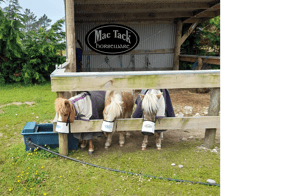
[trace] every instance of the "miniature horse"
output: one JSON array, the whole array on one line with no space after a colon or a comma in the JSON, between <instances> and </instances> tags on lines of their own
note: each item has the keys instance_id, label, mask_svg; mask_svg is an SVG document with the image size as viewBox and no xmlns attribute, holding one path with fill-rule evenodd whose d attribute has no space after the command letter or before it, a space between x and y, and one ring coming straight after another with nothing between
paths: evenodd
<instances>
[{"instance_id":1,"label":"miniature horse","mask_svg":"<svg viewBox=\"0 0 300 196\"><path fill-rule=\"evenodd\" d=\"M73 123L76 115L77 120L83 120L87 121L93 119L103 119L103 113L105 97L105 91L90 91L88 92L84 92L69 99L57 98L55 102L56 120L58 116L58 121L63 122L67 122L68 117L70 119L70 123ZM92 137L101 137L103 134L100 129L99 132L74 133L73 136L78 139L82 139L81 149L85 149L88 139L89 143L89 151L88 149L89 154L92 154L94 150L94 147L92 143Z\"/></svg>"},{"instance_id":2,"label":"miniature horse","mask_svg":"<svg viewBox=\"0 0 300 196\"><path fill-rule=\"evenodd\" d=\"M142 98L142 104L143 116L144 121L150 121L155 122L157 117L164 117L165 115L165 101L163 95L162 97L163 93L159 90L155 90L153 89L148 91L146 95L140 94L141 100ZM158 150L161 150L161 148L162 132L155 132L156 138L156 146ZM144 134L144 139L142 144L142 148L143 152L146 149L148 141L148 135Z\"/></svg>"},{"instance_id":3,"label":"miniature horse","mask_svg":"<svg viewBox=\"0 0 300 196\"><path fill-rule=\"evenodd\" d=\"M133 91L108 91L106 92L105 101L105 107L103 111L103 120L105 121L114 122L116 119L121 118L131 118L132 113L134 104L134 100ZM109 149L108 148L111 144L112 138L112 134L114 133L108 133L107 131L107 139L105 145L105 149ZM119 134L119 144L121 148L125 143L124 132L120 131Z\"/></svg>"}]
</instances>

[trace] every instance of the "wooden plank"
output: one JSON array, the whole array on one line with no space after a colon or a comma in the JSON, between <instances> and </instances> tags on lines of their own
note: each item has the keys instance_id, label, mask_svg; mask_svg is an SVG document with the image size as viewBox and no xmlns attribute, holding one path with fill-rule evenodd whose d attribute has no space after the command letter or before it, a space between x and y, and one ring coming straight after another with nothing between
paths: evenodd
<instances>
[{"instance_id":1,"label":"wooden plank","mask_svg":"<svg viewBox=\"0 0 300 196\"><path fill-rule=\"evenodd\" d=\"M106 5L123 4L127 3L128 4L146 4L148 5L160 3L186 3L195 2L199 3L199 0L109 0L111 1L103 0L76 0L76 3L83 4L102 4Z\"/></svg>"},{"instance_id":2,"label":"wooden plank","mask_svg":"<svg viewBox=\"0 0 300 196\"><path fill-rule=\"evenodd\" d=\"M55 75L51 74L51 87L52 91L56 92L61 91L86 91L109 90L122 90L145 89L167 89L190 88L209 88L220 87L220 70L196 70L188 71L145 71L123 72L92 72L66 73L59 75ZM110 83L114 84L107 88L104 87L105 84Z\"/></svg>"},{"instance_id":3,"label":"wooden plank","mask_svg":"<svg viewBox=\"0 0 300 196\"><path fill-rule=\"evenodd\" d=\"M150 50L133 50L127 53L124 54L135 54L133 55L138 54L159 54L174 53L174 49L172 48L168 49L164 49ZM83 55L103 55L96 52L89 50L91 51L85 51L84 50Z\"/></svg>"},{"instance_id":4,"label":"wooden plank","mask_svg":"<svg viewBox=\"0 0 300 196\"><path fill-rule=\"evenodd\" d=\"M202 58L203 64L206 58L206 62L208 64L213 64L220 65L220 57L207 57L207 59L205 56L189 55L179 55L179 59L182 61L194 62L198 60L199 57Z\"/></svg>"},{"instance_id":5,"label":"wooden plank","mask_svg":"<svg viewBox=\"0 0 300 196\"><path fill-rule=\"evenodd\" d=\"M187 2L185 3L174 3L152 4L148 4L142 3L133 5L131 4L119 4L107 5L95 4L91 5L81 4L76 4L75 7L75 12L90 12L101 13L105 12L116 13L121 13L130 11L131 13L134 12L150 12L148 11L157 12L178 11L186 11L190 10L190 11L198 9L206 9L210 7L210 3L198 2Z\"/></svg>"},{"instance_id":6,"label":"wooden plank","mask_svg":"<svg viewBox=\"0 0 300 196\"><path fill-rule=\"evenodd\" d=\"M190 129L213 128L220 128L220 117L216 116L204 116L202 117L188 117L178 118L176 117L172 118L168 118L158 119L155 125L155 129L159 130L160 129L178 130L179 129ZM97 132L101 132L102 120L93 120L87 121L75 120L71 125L71 133ZM137 119L119 119L115 121L116 125L116 131L141 131L143 121L142 117Z\"/></svg>"},{"instance_id":7,"label":"wooden plank","mask_svg":"<svg viewBox=\"0 0 300 196\"><path fill-rule=\"evenodd\" d=\"M150 19L155 19L170 18L185 17L189 17L193 16L193 12L183 11L185 12L174 12L154 13L153 12L147 13L85 13L75 14L75 19L78 20L82 20L91 19L96 20L100 19L119 20L134 20L139 19L137 20Z\"/></svg>"},{"instance_id":8,"label":"wooden plank","mask_svg":"<svg viewBox=\"0 0 300 196\"><path fill-rule=\"evenodd\" d=\"M196 21L196 22L192 24L188 30L188 32L183 35L180 39L179 44L181 46L187 38L193 31L197 26L197 25L199 21Z\"/></svg>"},{"instance_id":9,"label":"wooden plank","mask_svg":"<svg viewBox=\"0 0 300 196\"><path fill-rule=\"evenodd\" d=\"M76 24L81 24L93 23L98 22L96 23L101 23L105 22L105 24L116 24L116 23L125 25L132 24L157 24L159 22L161 24L163 23L170 24L174 22L174 21L173 17L172 19L165 18L161 18L159 19L149 19L137 20L139 19L133 20L114 20L100 19L94 20L92 19L76 20L75 21Z\"/></svg>"}]
</instances>

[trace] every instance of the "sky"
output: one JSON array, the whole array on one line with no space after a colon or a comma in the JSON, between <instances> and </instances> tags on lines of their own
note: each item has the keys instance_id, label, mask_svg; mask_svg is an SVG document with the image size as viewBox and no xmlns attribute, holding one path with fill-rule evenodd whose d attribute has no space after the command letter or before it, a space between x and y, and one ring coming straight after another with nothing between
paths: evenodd
<instances>
[{"instance_id":1,"label":"sky","mask_svg":"<svg viewBox=\"0 0 300 196\"><path fill-rule=\"evenodd\" d=\"M27 7L28 10L29 8L31 12L33 12L37 17L37 19L44 15L45 14L52 20L51 24L53 24L58 20L64 17L65 17L64 4L64 0L19 0L19 5L24 9L20 11L23 13ZM1 7L5 7L8 5L5 5L2 3L1 2Z\"/></svg>"}]
</instances>

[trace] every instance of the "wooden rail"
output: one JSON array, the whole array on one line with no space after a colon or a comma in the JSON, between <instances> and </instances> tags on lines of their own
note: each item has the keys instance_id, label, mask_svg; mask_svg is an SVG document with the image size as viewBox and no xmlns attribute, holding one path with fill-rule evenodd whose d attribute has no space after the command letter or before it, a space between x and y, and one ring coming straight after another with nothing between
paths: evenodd
<instances>
[{"instance_id":1,"label":"wooden rail","mask_svg":"<svg viewBox=\"0 0 300 196\"><path fill-rule=\"evenodd\" d=\"M207 57L206 56L190 55L179 55L179 59L182 61L194 62L198 60L198 58L201 58L204 64L205 60L207 64L213 64L220 65L220 57L211 56Z\"/></svg>"},{"instance_id":2,"label":"wooden rail","mask_svg":"<svg viewBox=\"0 0 300 196\"><path fill-rule=\"evenodd\" d=\"M144 89L167 89L190 88L213 88L220 87L220 70L201 70L179 71L145 71L123 72L80 72L74 73L68 72L66 73L62 70L56 70L51 75L51 88L53 92L72 91L86 91L109 90L121 90ZM108 82L113 84L109 87L105 87Z\"/></svg>"},{"instance_id":3,"label":"wooden rail","mask_svg":"<svg viewBox=\"0 0 300 196\"><path fill-rule=\"evenodd\" d=\"M170 117L166 118L158 119L155 125L155 129L160 130L167 130L190 129L198 129L202 128L206 129L211 128L220 128L220 116L205 116L203 117L185 117L181 118L173 117L175 118ZM101 132L101 129L103 120L93 120L87 121L75 120L71 125L71 133L97 132ZM115 121L116 125L116 131L141 131L143 120L142 118L138 118L134 119L119 119ZM56 123L54 123L54 132L55 130Z\"/></svg>"}]
</instances>

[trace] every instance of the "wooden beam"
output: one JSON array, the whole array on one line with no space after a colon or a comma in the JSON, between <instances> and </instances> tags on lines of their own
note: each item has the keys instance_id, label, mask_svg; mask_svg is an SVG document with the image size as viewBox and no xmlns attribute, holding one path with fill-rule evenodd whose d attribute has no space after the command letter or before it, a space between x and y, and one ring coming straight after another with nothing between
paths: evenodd
<instances>
[{"instance_id":1,"label":"wooden beam","mask_svg":"<svg viewBox=\"0 0 300 196\"><path fill-rule=\"evenodd\" d=\"M133 55L140 54L159 54L174 53L174 49L172 48L168 49L164 49L150 50L133 50L129 52L124 54L124 55L127 54L135 54ZM85 51L84 50L83 55L102 55L98 53L93 51Z\"/></svg>"},{"instance_id":2,"label":"wooden beam","mask_svg":"<svg viewBox=\"0 0 300 196\"><path fill-rule=\"evenodd\" d=\"M74 0L66 0L66 24L67 32L66 36L67 42L67 55L69 60L70 58L70 63L68 69L67 67L67 71L74 72L76 72L76 53L75 48L76 50L75 39L75 30L74 11Z\"/></svg>"},{"instance_id":3,"label":"wooden beam","mask_svg":"<svg viewBox=\"0 0 300 196\"><path fill-rule=\"evenodd\" d=\"M219 116L220 106L220 88L212 88L210 92L210 99L209 103L208 116ZM206 128L205 135L204 146L207 148L211 149L214 147L216 132L216 128L208 128L207 130Z\"/></svg>"},{"instance_id":4,"label":"wooden beam","mask_svg":"<svg viewBox=\"0 0 300 196\"><path fill-rule=\"evenodd\" d=\"M137 20L139 19L133 20L114 20L108 21L110 20L100 19L94 20L86 19L76 20L75 23L77 24L81 24L81 23L85 24L87 23L91 23L96 24L94 23L100 24L98 23L113 24L117 24L115 23L127 25L130 24L155 24L159 22L161 24L163 23L170 24L174 22L174 21L173 17L172 19L165 18L161 18L159 19L149 19Z\"/></svg>"},{"instance_id":5,"label":"wooden beam","mask_svg":"<svg viewBox=\"0 0 300 196\"><path fill-rule=\"evenodd\" d=\"M179 70L179 60L180 50L181 44L180 46L180 41L182 34L182 21L180 20L178 20L176 26L175 44L174 52L173 69L174 70Z\"/></svg>"},{"instance_id":6,"label":"wooden beam","mask_svg":"<svg viewBox=\"0 0 300 196\"><path fill-rule=\"evenodd\" d=\"M182 70L180 71L148 71L116 72L83 72L71 73L69 72L61 74L57 74L54 71L51 75L51 87L52 91L56 92L63 91L87 91L110 90L122 90L145 89L166 89L189 88L211 88L220 87L220 70ZM110 82L113 84L108 88L103 87Z\"/></svg>"},{"instance_id":7,"label":"wooden beam","mask_svg":"<svg viewBox=\"0 0 300 196\"><path fill-rule=\"evenodd\" d=\"M167 12L161 13L163 12L157 13L94 13L76 14L75 16L75 20L100 20L98 19L105 20L134 20L153 19L173 18L186 17L188 17L193 16L193 12L189 11L191 12L183 11L185 12Z\"/></svg>"},{"instance_id":8,"label":"wooden beam","mask_svg":"<svg viewBox=\"0 0 300 196\"><path fill-rule=\"evenodd\" d=\"M207 57L206 59L206 56L190 55L179 55L180 62L181 61L183 61L194 62L198 60L198 58L202 58L203 63L212 64L220 65L220 57L213 57L215 56Z\"/></svg>"},{"instance_id":9,"label":"wooden beam","mask_svg":"<svg viewBox=\"0 0 300 196\"><path fill-rule=\"evenodd\" d=\"M199 3L199 0L109 0L111 1L103 0L76 0L76 3L81 4L108 4L112 5L117 4L126 4L124 3L131 4L146 4L148 5L160 3L187 3L194 2Z\"/></svg>"},{"instance_id":10,"label":"wooden beam","mask_svg":"<svg viewBox=\"0 0 300 196\"><path fill-rule=\"evenodd\" d=\"M109 5L105 4L104 5L98 4L86 5L88 4L76 4L75 7L75 12L82 12L109 13L121 13L128 12L129 10L130 13L135 12L157 12L178 11L189 11L187 10L193 11L197 9L206 9L210 7L209 3L195 2L187 2L185 3L174 3L152 4L148 4L142 3L133 5L131 4L112 4L114 5L108 4Z\"/></svg>"},{"instance_id":11,"label":"wooden beam","mask_svg":"<svg viewBox=\"0 0 300 196\"><path fill-rule=\"evenodd\" d=\"M219 3L203 11L198 13L191 17L183 21L183 23L190 23L196 19L203 18L212 18L217 16L220 15L220 3ZM216 10L217 8L217 12Z\"/></svg>"},{"instance_id":12,"label":"wooden beam","mask_svg":"<svg viewBox=\"0 0 300 196\"><path fill-rule=\"evenodd\" d=\"M188 30L188 32L186 33L181 37L179 42L180 46L182 45L187 38L194 30L197 26L198 22L197 20L196 22L192 24Z\"/></svg>"},{"instance_id":13,"label":"wooden beam","mask_svg":"<svg viewBox=\"0 0 300 196\"><path fill-rule=\"evenodd\" d=\"M161 119L158 119L155 125L155 130L165 129L170 130L198 129L205 128L203 129L212 128L220 128L220 116L204 116L202 117L186 117L180 118L174 117L169 117ZM101 132L101 129L103 120L93 120L87 121L75 120L74 123L71 123L71 133L97 132ZM116 125L116 131L141 131L143 120L142 118L133 119L135 118L131 118L129 119L118 119L115 121ZM53 125L54 129L57 126Z\"/></svg>"}]
</instances>

